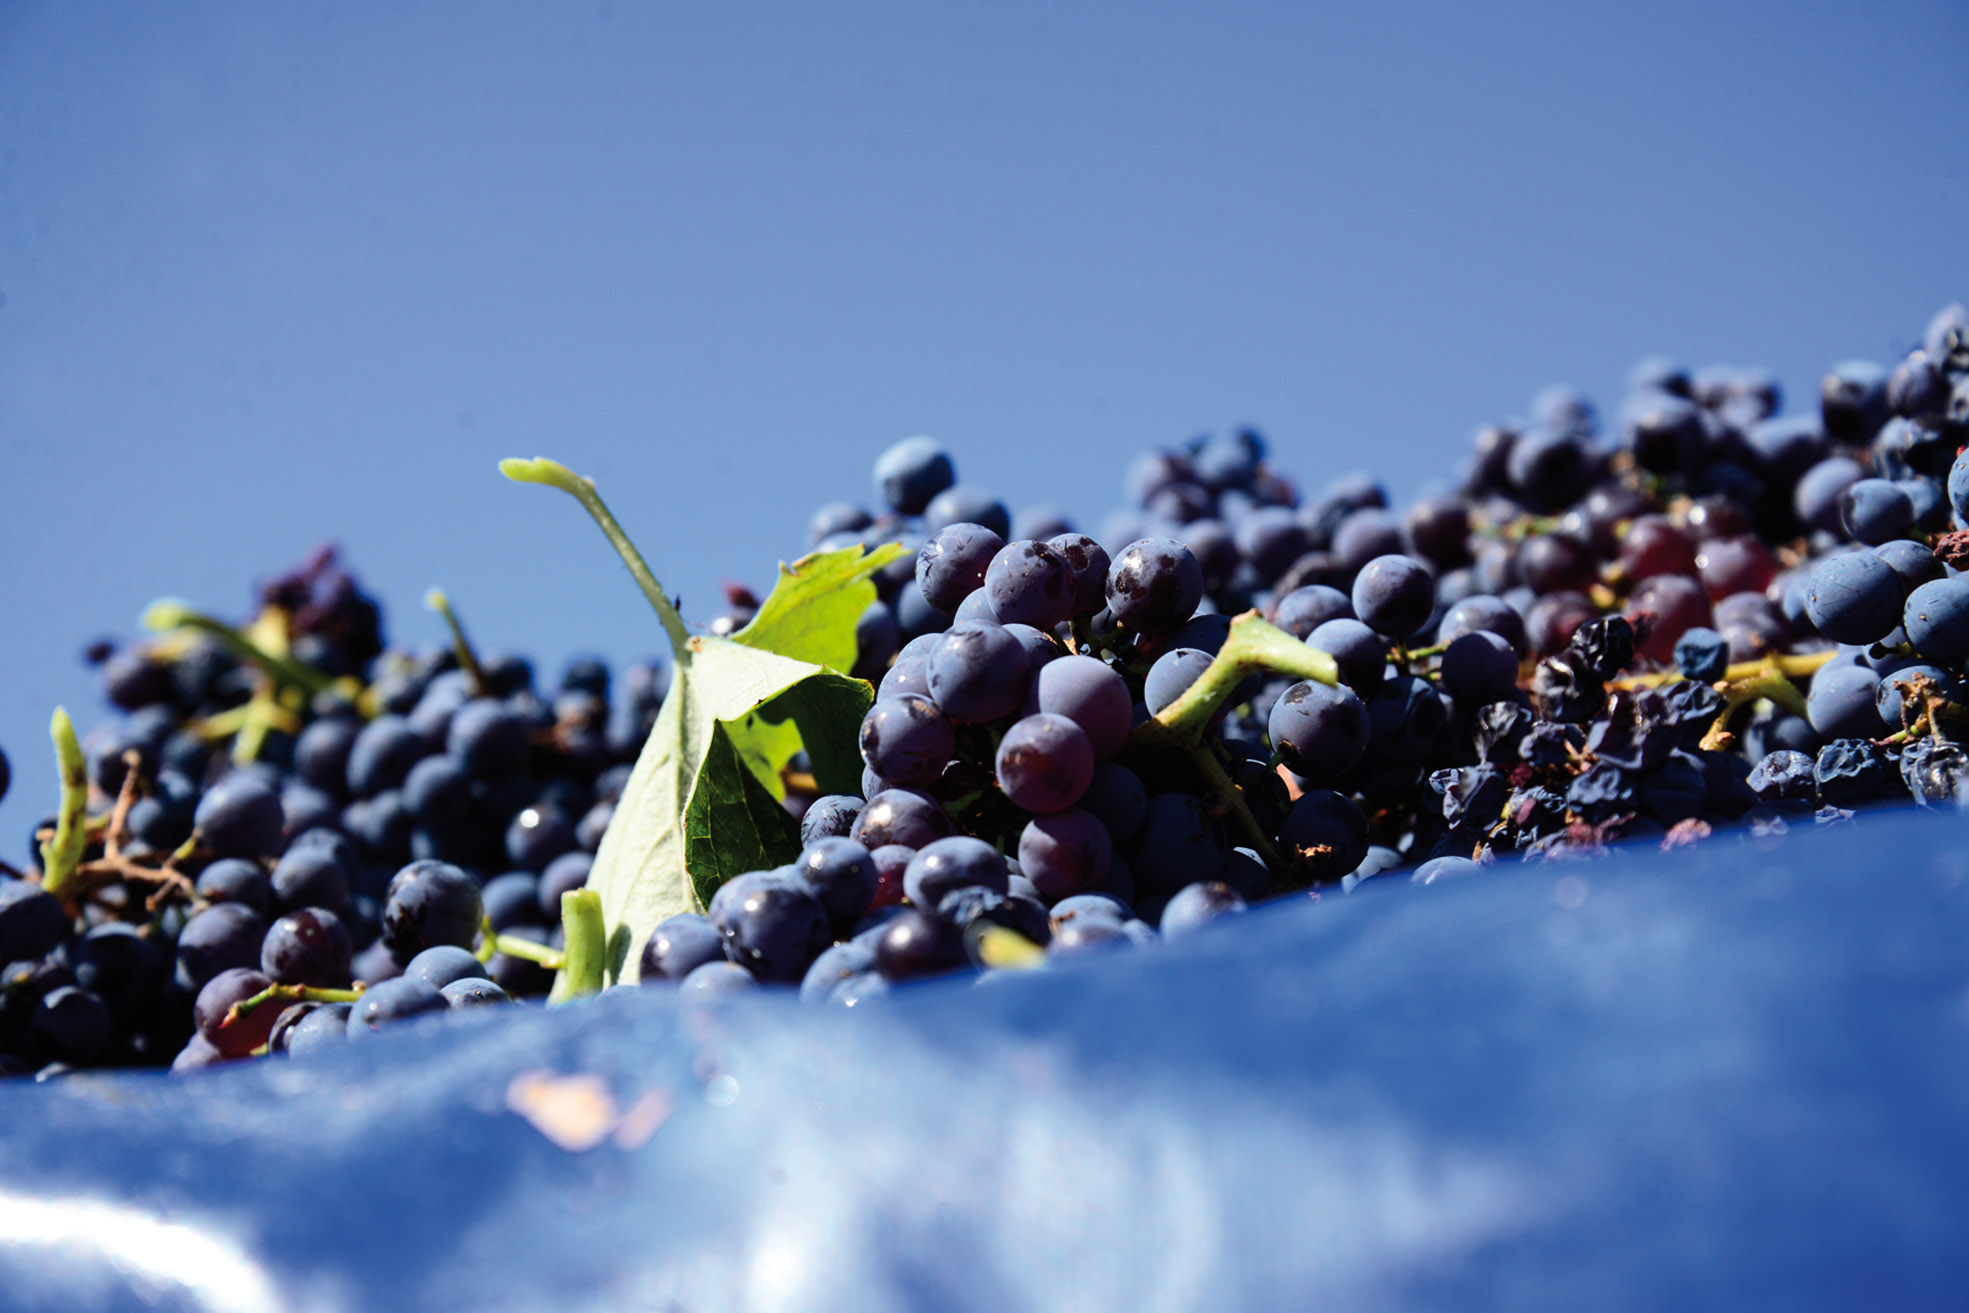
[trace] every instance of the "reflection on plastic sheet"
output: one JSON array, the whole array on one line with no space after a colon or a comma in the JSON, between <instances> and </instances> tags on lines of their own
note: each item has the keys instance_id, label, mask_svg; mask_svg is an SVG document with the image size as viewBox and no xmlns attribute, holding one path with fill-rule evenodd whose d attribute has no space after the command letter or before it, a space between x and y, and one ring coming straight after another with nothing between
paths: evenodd
<instances>
[{"instance_id":1,"label":"reflection on plastic sheet","mask_svg":"<svg viewBox=\"0 0 1969 1313\"><path fill-rule=\"evenodd\" d=\"M1425 888L1378 876L1348 894L1261 908L1179 945L1128 950L1082 966L905 989L848 1013L764 995L692 1012L657 990L619 992L566 1009L421 1021L311 1062L246 1063L188 1079L90 1076L0 1086L0 1309L13 1313L95 1310L604 1310L640 1313L1259 1309L1956 1308L1969 1275L1969 829L1962 820L1900 815L1795 835L1776 850L1722 841L1669 857L1643 853L1567 868L1509 867Z\"/></svg>"},{"instance_id":2,"label":"reflection on plastic sheet","mask_svg":"<svg viewBox=\"0 0 1969 1313\"><path fill-rule=\"evenodd\" d=\"M7 1303L18 1310L25 1301L78 1309L120 1306L135 1299L153 1307L166 1301L202 1313L285 1313L293 1307L260 1264L229 1237L191 1223L168 1221L143 1210L103 1199L34 1197L0 1191L0 1273L6 1277Z\"/></svg>"}]
</instances>

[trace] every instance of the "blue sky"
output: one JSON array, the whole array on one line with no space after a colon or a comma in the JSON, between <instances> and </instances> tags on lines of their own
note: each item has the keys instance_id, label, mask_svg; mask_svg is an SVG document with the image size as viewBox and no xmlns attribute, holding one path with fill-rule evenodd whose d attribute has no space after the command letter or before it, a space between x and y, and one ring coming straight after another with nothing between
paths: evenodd
<instances>
[{"instance_id":1,"label":"blue sky","mask_svg":"<svg viewBox=\"0 0 1969 1313\"><path fill-rule=\"evenodd\" d=\"M1969 117L1969 10L1958 4L1217 6L1079 5L125 6L15 3L0 7L0 546L10 638L0 670L0 739L16 766L0 829L6 857L54 797L45 722L60 701L86 726L103 715L77 650L165 594L238 613L253 581L334 538L388 607L396 640L439 639L422 592L444 584L484 646L528 650L550 668L577 649L626 660L661 645L654 620L572 504L497 477L498 456L549 454L594 477L692 618L709 619L720 579L767 580L819 501L870 496L868 466L883 444L922 431L951 442L964 480L1098 522L1133 451L1252 421L1305 483L1368 467L1404 494L1449 470L1474 426L1519 409L1541 384L1569 380L1611 406L1630 363L1647 353L1775 368L1796 405L1832 360L1897 354L1945 301L1969 297L1969 179L1956 131Z\"/></svg>"}]
</instances>

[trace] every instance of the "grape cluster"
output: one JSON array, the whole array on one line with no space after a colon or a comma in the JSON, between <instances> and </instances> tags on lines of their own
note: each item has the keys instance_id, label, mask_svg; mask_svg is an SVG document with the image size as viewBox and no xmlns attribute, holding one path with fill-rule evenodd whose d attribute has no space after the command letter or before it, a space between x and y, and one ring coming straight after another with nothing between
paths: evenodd
<instances>
[{"instance_id":1,"label":"grape cluster","mask_svg":"<svg viewBox=\"0 0 1969 1313\"><path fill-rule=\"evenodd\" d=\"M1694 843L1729 825L1769 834L1806 819L1833 823L1866 803L1969 803L1964 709L1955 701L1969 655L1969 453L1969 308L1952 304L1894 367L1846 361L1826 373L1814 411L1781 415L1777 382L1758 371L1642 362L1608 432L1588 399L1565 387L1539 393L1525 419L1482 429L1461 480L1397 513L1379 482L1355 474L1306 497L1249 429L1143 455L1126 474L1132 504L1086 536L1050 507L1020 513L958 480L950 454L927 437L896 444L875 465L881 512L835 502L812 517L817 548L900 541L907 549L859 625L859 673L879 686L862 732L863 796L811 799L805 834L877 872L870 909L834 948L818 928L776 971L789 980L804 956L808 988L852 1001L883 981L962 964L966 928L985 917L1057 952L1148 939L1251 899L1406 870L1423 885L1512 855L1546 860L1594 854L1615 840ZM1129 738L1210 670L1237 613L1253 610L1336 660L1338 682L1252 679L1220 714L1205 763ZM760 931L717 910L691 932L713 964L748 960L736 946ZM798 869L745 879L798 888ZM743 916L778 917L770 901Z\"/></svg>"},{"instance_id":2,"label":"grape cluster","mask_svg":"<svg viewBox=\"0 0 1969 1313\"><path fill-rule=\"evenodd\" d=\"M835 502L809 525L816 548L903 543L856 628L856 673L877 691L858 734L865 770L858 796L788 792L804 846L793 864L728 879L703 911L666 920L639 950L643 984L707 996L779 984L848 1007L917 976L1076 957L1186 935L1259 899L1406 875L1424 886L1506 859L1576 859L1623 840L1688 845L1732 825L1763 835L1879 803L1969 806L1969 578L1969 307L1950 305L1896 365L1836 364L1811 411L1782 415L1777 383L1756 371L1643 362L1605 431L1591 402L1567 388L1540 393L1525 419L1482 429L1462 478L1397 513L1379 482L1352 474L1306 496L1249 429L1143 455L1126 473L1129 504L1088 536L1047 507L1019 513L957 479L951 455L927 437L897 443L875 463L880 512ZM58 899L33 870L0 872L0 1073L52 1075L89 1065L204 1066L257 1052L302 1054L416 1015L538 997L551 985L562 895L580 888L669 684L664 666L574 661L548 696L523 658L385 649L380 609L327 552L267 584L245 629L193 624L148 645L91 649L119 719L86 737L87 819L73 885ZM1332 665L1246 658L1251 611ZM714 634L743 626L760 602L733 586ZM328 995L357 982L362 991L241 1011L276 987ZM30 868L64 830L52 817L34 832Z\"/></svg>"},{"instance_id":3,"label":"grape cluster","mask_svg":"<svg viewBox=\"0 0 1969 1313\"><path fill-rule=\"evenodd\" d=\"M172 1064L182 1070L248 1054L315 1048L419 1012L544 996L553 972L512 952L480 956L484 930L558 950L562 894L582 887L622 786L668 688L667 666L630 665L617 688L599 659L573 660L550 696L537 690L531 665L517 657L476 658L464 644L417 652L384 649L380 610L326 550L261 587L254 621L243 630L92 649L108 700L123 716L83 737L92 822L73 895L60 900L18 871L0 878L0 1072L57 1074L76 1067ZM364 983L360 1000L258 1008L243 1024L221 1025L232 1005L277 984L330 990ZM35 828L28 861L37 867L58 826L53 816ZM239 635L274 659L265 665L239 652Z\"/></svg>"}]
</instances>

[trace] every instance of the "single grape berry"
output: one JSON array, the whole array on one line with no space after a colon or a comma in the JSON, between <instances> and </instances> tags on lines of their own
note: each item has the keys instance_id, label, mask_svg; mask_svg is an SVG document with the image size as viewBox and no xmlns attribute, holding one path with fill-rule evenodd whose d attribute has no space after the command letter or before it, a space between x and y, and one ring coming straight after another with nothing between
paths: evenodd
<instances>
[{"instance_id":1,"label":"single grape berry","mask_svg":"<svg viewBox=\"0 0 1969 1313\"><path fill-rule=\"evenodd\" d=\"M917 558L916 581L924 599L936 612L953 616L966 598L983 586L990 564L1004 545L1002 538L987 528L973 523L956 523L939 530L920 548Z\"/></svg>"},{"instance_id":2,"label":"single grape berry","mask_svg":"<svg viewBox=\"0 0 1969 1313\"><path fill-rule=\"evenodd\" d=\"M962 622L945 633L931 657L928 680L931 696L949 719L959 724L976 724L1011 715L1023 706L1032 680L1030 660L1022 644L1004 626L985 622Z\"/></svg>"},{"instance_id":3,"label":"single grape berry","mask_svg":"<svg viewBox=\"0 0 1969 1313\"><path fill-rule=\"evenodd\" d=\"M1405 638L1420 629L1428 620L1434 605L1434 582L1425 566L1412 558L1398 555L1384 555L1373 559L1363 566L1353 585L1352 600L1354 611L1361 621L1376 631L1397 639Z\"/></svg>"},{"instance_id":4,"label":"single grape berry","mask_svg":"<svg viewBox=\"0 0 1969 1313\"><path fill-rule=\"evenodd\" d=\"M443 943L471 949L479 932L484 909L478 886L464 870L438 860L419 860L401 869L389 883L382 919L382 937L395 961L404 965L426 948Z\"/></svg>"},{"instance_id":5,"label":"single grape berry","mask_svg":"<svg viewBox=\"0 0 1969 1313\"><path fill-rule=\"evenodd\" d=\"M876 701L864 717L860 732L860 748L865 763L884 779L899 785L926 784L936 779L950 761L955 745L955 729L933 700L925 696L905 694Z\"/></svg>"},{"instance_id":6,"label":"single grape berry","mask_svg":"<svg viewBox=\"0 0 1969 1313\"><path fill-rule=\"evenodd\" d=\"M680 913L667 918L656 926L640 955L640 982L645 985L678 983L698 967L727 960L724 939L706 917L693 913Z\"/></svg>"},{"instance_id":7,"label":"single grape berry","mask_svg":"<svg viewBox=\"0 0 1969 1313\"><path fill-rule=\"evenodd\" d=\"M1154 635L1169 632L1190 618L1203 598L1203 575L1199 563L1184 545L1170 538L1150 538L1131 543L1116 557L1110 569L1106 587L1107 607L1118 624L1142 634Z\"/></svg>"},{"instance_id":8,"label":"single grape berry","mask_svg":"<svg viewBox=\"0 0 1969 1313\"><path fill-rule=\"evenodd\" d=\"M1273 705L1267 724L1268 735L1287 766L1297 774L1320 784L1334 780L1354 766L1366 752L1369 740L1369 723L1366 705L1350 688L1303 680L1288 687Z\"/></svg>"},{"instance_id":9,"label":"single grape berry","mask_svg":"<svg viewBox=\"0 0 1969 1313\"><path fill-rule=\"evenodd\" d=\"M1064 716L1044 712L1018 720L1001 739L994 764L1000 788L1013 803L1029 812L1044 814L1061 811L1077 803L1092 782L1096 762L1091 742L1075 722Z\"/></svg>"},{"instance_id":10,"label":"single grape berry","mask_svg":"<svg viewBox=\"0 0 1969 1313\"><path fill-rule=\"evenodd\" d=\"M303 907L278 918L268 930L262 945L260 964L262 973L277 983L337 988L346 986L350 979L353 947L349 931L334 913L324 908Z\"/></svg>"},{"instance_id":11,"label":"single grape berry","mask_svg":"<svg viewBox=\"0 0 1969 1313\"><path fill-rule=\"evenodd\" d=\"M1076 601L1073 573L1065 557L1048 542L1016 541L1008 543L993 557L986 574L984 589L995 617L1004 624L1020 623L1048 630L1073 615Z\"/></svg>"},{"instance_id":12,"label":"single grape berry","mask_svg":"<svg viewBox=\"0 0 1969 1313\"><path fill-rule=\"evenodd\" d=\"M902 515L920 515L934 497L955 483L955 472L950 456L934 438L919 436L902 440L881 453L874 465L875 485L883 500L891 509Z\"/></svg>"}]
</instances>

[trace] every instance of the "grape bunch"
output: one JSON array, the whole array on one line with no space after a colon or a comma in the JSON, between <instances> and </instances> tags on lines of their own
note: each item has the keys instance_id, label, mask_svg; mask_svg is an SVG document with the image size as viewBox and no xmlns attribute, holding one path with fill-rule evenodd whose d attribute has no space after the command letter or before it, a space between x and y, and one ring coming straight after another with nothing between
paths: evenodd
<instances>
[{"instance_id":1,"label":"grape bunch","mask_svg":"<svg viewBox=\"0 0 1969 1313\"><path fill-rule=\"evenodd\" d=\"M0 1073L53 1075L85 1066L203 1066L255 1052L313 1049L415 1013L545 996L560 947L561 895L582 887L629 770L666 693L668 668L653 662L629 666L618 686L598 658L571 661L552 694L538 692L530 663L512 655L479 658L464 641L418 653L384 648L380 609L328 550L262 586L252 622L240 630L202 618L147 644L91 647L107 699L122 717L83 736L78 772L89 795L73 877L57 897L38 870L62 826L57 815L35 827L27 870L0 875ZM361 998L262 1007L226 1025L231 1006L280 985L334 995L361 981Z\"/></svg>"},{"instance_id":2,"label":"grape bunch","mask_svg":"<svg viewBox=\"0 0 1969 1313\"><path fill-rule=\"evenodd\" d=\"M716 907L702 924L683 921L706 961L657 955L645 970L681 980L692 970L780 978L850 1003L886 981L981 961L973 923L983 919L1057 953L1143 940L1259 898L1406 871L1417 884L1478 870L1509 856L1541 861L1588 856L1618 842L1697 843L1726 826L1761 834L1838 821L1858 806L1969 803L1968 711L1956 700L1969 663L1969 308L1940 311L1922 342L1891 368L1855 361L1834 365L1812 412L1780 414L1780 391L1769 375L1725 366L1691 372L1663 359L1640 364L1605 432L1587 398L1566 387L1534 397L1528 416L1478 432L1466 473L1398 513L1375 479L1349 474L1304 497L1255 431L1145 454L1128 469L1131 506L1108 517L1096 538L1038 507L1015 516L997 498L958 482L951 454L926 437L883 452L874 469L882 510L825 505L812 518L816 548L900 541L907 550L862 618L856 672L879 686L862 730L862 796L795 800L807 808L803 864L873 864L875 895L834 946L803 904L797 933L782 929L790 897ZM1249 677L1218 713L1201 755L1170 751L1136 731L1174 706L1220 657L1234 615L1251 610L1332 657L1335 681ZM806 890L800 867L743 876L742 887ZM798 947L761 972L741 947L757 936Z\"/></svg>"}]
</instances>

